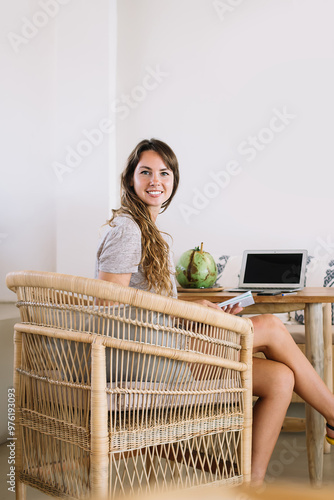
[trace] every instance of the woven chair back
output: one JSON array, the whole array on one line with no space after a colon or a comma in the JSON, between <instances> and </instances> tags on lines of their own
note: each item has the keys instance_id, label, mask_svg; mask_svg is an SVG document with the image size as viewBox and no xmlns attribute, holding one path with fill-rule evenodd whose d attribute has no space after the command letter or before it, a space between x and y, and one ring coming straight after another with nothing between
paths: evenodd
<instances>
[{"instance_id":1,"label":"woven chair back","mask_svg":"<svg viewBox=\"0 0 334 500\"><path fill-rule=\"evenodd\" d=\"M57 496L67 495L79 498L91 491L95 494L114 496L121 494L158 491L168 488L185 488L211 483L237 484L249 479L250 469L251 403L251 354L252 332L250 322L200 306L100 281L50 273L22 272L8 275L7 284L17 295L22 322L15 327L15 381L19 445L17 471L19 481Z\"/></svg>"}]
</instances>

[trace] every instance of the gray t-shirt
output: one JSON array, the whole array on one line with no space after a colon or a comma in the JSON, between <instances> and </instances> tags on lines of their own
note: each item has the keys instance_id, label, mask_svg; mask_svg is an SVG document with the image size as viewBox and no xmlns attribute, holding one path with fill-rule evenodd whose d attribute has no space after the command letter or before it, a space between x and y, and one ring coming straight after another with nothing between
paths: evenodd
<instances>
[{"instance_id":1,"label":"gray t-shirt","mask_svg":"<svg viewBox=\"0 0 334 500\"><path fill-rule=\"evenodd\" d=\"M131 277L129 286L135 288L155 293L155 289L149 289L142 265L140 263L142 253L141 236L140 228L134 220L128 216L119 215L112 221L112 225L100 240L97 251L97 255L95 269L95 277L97 280L99 271L118 274L124 273L131 273ZM175 278L175 269L170 253L169 259L171 275L171 279L173 286L173 297L177 298L177 292Z\"/></svg>"}]
</instances>

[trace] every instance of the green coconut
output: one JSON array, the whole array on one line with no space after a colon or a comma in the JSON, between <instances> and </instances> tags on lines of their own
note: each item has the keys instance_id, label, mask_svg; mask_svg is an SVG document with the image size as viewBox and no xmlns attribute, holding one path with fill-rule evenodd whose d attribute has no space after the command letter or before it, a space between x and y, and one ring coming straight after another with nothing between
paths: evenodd
<instances>
[{"instance_id":1,"label":"green coconut","mask_svg":"<svg viewBox=\"0 0 334 500\"><path fill-rule=\"evenodd\" d=\"M213 286L217 278L217 267L213 257L212 257L210 253L203 251L203 243L201 243L201 248L196 247L185 252L181 255L176 267L176 279L183 288L207 288Z\"/></svg>"}]
</instances>

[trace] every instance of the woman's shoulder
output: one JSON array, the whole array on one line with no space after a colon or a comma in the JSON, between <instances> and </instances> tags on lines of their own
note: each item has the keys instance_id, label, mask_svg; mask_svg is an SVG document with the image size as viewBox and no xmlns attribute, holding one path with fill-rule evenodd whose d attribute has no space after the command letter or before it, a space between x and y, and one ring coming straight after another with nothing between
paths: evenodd
<instances>
[{"instance_id":1,"label":"woman's shoulder","mask_svg":"<svg viewBox=\"0 0 334 500\"><path fill-rule=\"evenodd\" d=\"M109 240L122 239L125 237L127 239L135 238L136 239L141 240L141 231L138 225L130 216L121 214L115 217L105 228L103 232L102 239L105 242Z\"/></svg>"},{"instance_id":2,"label":"woman's shoulder","mask_svg":"<svg viewBox=\"0 0 334 500\"><path fill-rule=\"evenodd\" d=\"M107 231L131 230L135 231L139 233L141 232L139 226L130 215L124 215L123 214L116 216L110 223Z\"/></svg>"},{"instance_id":3,"label":"woman's shoulder","mask_svg":"<svg viewBox=\"0 0 334 500\"><path fill-rule=\"evenodd\" d=\"M110 225L104 226L102 233L100 231L97 253L98 257L105 254L113 253L113 255L122 254L123 249L127 248L128 252L141 251L141 232L139 227L131 217L120 215L114 218L110 223Z\"/></svg>"}]
</instances>

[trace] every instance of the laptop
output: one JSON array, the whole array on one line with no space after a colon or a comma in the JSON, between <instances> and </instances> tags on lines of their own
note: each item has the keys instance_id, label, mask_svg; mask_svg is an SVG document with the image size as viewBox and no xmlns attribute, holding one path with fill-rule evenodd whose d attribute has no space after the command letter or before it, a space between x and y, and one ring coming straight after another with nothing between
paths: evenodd
<instances>
[{"instance_id":1,"label":"laptop","mask_svg":"<svg viewBox=\"0 0 334 500\"><path fill-rule=\"evenodd\" d=\"M246 250L243 254L239 283L239 288L226 290L227 291L249 291L265 294L269 294L290 293L302 289L304 286L305 273L307 254L307 250Z\"/></svg>"}]
</instances>

